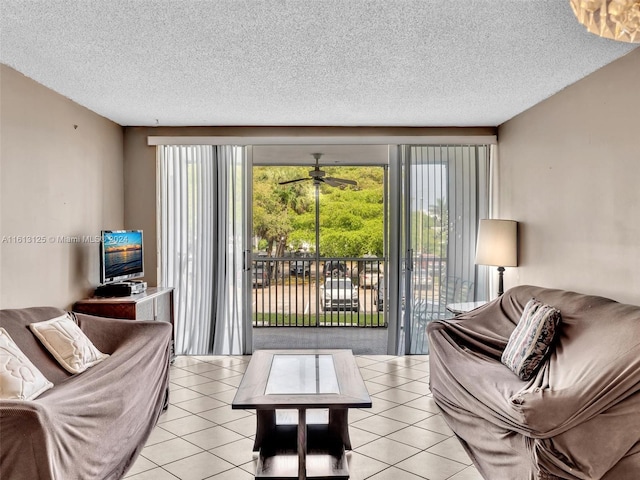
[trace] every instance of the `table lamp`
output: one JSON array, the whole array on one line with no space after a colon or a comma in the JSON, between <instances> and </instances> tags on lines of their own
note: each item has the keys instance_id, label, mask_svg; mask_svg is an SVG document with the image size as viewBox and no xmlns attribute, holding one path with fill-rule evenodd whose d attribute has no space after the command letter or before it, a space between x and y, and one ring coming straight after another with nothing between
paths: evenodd
<instances>
[{"instance_id":1,"label":"table lamp","mask_svg":"<svg viewBox=\"0 0 640 480\"><path fill-rule=\"evenodd\" d=\"M498 266L499 277L498 296L502 295L504 291L503 284L503 273L506 267L513 267L517 266L517 222L512 220L485 219L481 219L479 224L476 251L476 257L475 264L482 265Z\"/></svg>"}]
</instances>

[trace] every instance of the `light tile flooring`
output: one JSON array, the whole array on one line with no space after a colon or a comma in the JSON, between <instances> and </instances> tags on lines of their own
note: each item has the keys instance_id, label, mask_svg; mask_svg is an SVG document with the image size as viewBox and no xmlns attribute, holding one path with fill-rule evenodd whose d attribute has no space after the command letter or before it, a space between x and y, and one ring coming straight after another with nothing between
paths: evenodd
<instances>
[{"instance_id":1,"label":"light tile flooring","mask_svg":"<svg viewBox=\"0 0 640 480\"><path fill-rule=\"evenodd\" d=\"M252 451L256 423L254 411L232 410L230 406L250 356L180 356L171 368L170 407L162 416L141 454L127 475L127 480L253 480L257 456ZM374 405L369 409L353 409L349 411L350 434L353 448L347 455L351 480L482 480L466 453L444 421L431 396L428 385L429 366L427 356L399 356L357 356L357 361Z\"/></svg>"}]
</instances>

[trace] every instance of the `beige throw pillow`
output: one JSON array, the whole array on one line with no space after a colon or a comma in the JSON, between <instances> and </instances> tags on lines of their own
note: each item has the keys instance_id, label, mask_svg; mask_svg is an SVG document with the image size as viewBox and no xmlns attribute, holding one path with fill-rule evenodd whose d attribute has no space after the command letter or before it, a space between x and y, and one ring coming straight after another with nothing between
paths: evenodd
<instances>
[{"instance_id":1,"label":"beige throw pillow","mask_svg":"<svg viewBox=\"0 0 640 480\"><path fill-rule=\"evenodd\" d=\"M32 331L63 368L72 373L80 373L110 356L100 352L69 315L67 314L50 320L29 324Z\"/></svg>"},{"instance_id":2,"label":"beige throw pillow","mask_svg":"<svg viewBox=\"0 0 640 480\"><path fill-rule=\"evenodd\" d=\"M36 398L45 391L53 387L53 384L49 381L43 375L18 347L4 328L0 328L0 399L7 400L32 400Z\"/></svg>"}]
</instances>

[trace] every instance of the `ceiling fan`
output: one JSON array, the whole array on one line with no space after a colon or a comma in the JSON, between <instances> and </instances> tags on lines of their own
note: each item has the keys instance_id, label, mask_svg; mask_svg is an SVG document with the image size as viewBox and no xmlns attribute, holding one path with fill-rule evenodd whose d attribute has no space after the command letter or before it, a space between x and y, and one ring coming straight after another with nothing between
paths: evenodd
<instances>
[{"instance_id":1,"label":"ceiling fan","mask_svg":"<svg viewBox=\"0 0 640 480\"><path fill-rule=\"evenodd\" d=\"M325 183L333 187L337 187L343 185L357 185L356 181L351 180L325 176L326 172L320 169L319 164L319 160L323 154L321 153L313 153L312 155L316 162L315 168L309 172L309 177L295 179L287 181L279 182L280 185L310 180L313 180L314 185L320 185L321 183Z\"/></svg>"}]
</instances>

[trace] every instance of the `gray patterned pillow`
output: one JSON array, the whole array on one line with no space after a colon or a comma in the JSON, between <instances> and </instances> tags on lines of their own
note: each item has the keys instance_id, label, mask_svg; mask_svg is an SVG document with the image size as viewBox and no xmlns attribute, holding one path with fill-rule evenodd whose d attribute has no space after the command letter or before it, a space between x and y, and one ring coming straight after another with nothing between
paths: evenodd
<instances>
[{"instance_id":1,"label":"gray patterned pillow","mask_svg":"<svg viewBox=\"0 0 640 480\"><path fill-rule=\"evenodd\" d=\"M511 369L521 380L529 380L536 372L544 362L550 352L561 322L561 315L559 310L551 306L542 303L532 298L526 305L520 320L510 337L502 356L502 363Z\"/></svg>"}]
</instances>

